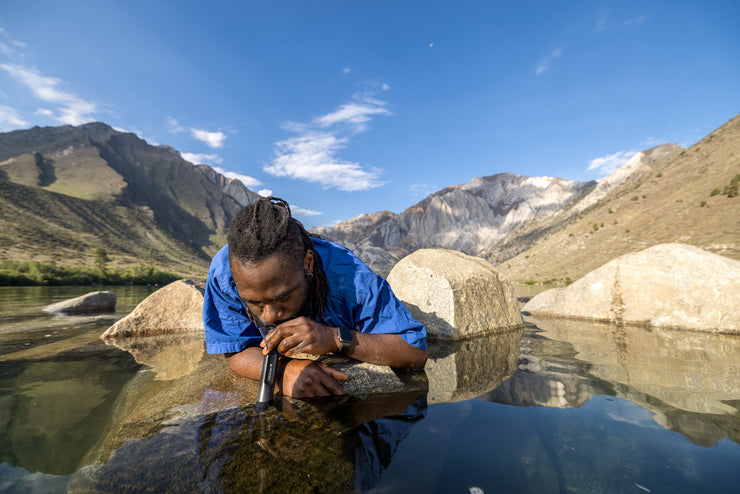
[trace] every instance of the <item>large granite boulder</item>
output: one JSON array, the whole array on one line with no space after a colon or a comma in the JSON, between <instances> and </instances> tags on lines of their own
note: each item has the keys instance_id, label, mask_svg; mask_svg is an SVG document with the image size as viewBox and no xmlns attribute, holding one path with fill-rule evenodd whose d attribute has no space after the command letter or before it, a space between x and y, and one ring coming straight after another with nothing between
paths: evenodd
<instances>
[{"instance_id":1,"label":"large granite boulder","mask_svg":"<svg viewBox=\"0 0 740 494\"><path fill-rule=\"evenodd\" d=\"M502 332L523 325L520 309L511 283L488 262L480 258L469 256L461 252L441 249L420 249L398 262L389 274L388 280L394 292L405 304L415 318L426 326L430 338L449 339L458 339L491 332Z\"/></svg>"},{"instance_id":2,"label":"large granite boulder","mask_svg":"<svg viewBox=\"0 0 740 494\"><path fill-rule=\"evenodd\" d=\"M674 243L657 245L639 252L622 256L593 271L566 288L548 290L532 298L523 309L533 315L581 318L620 324L637 324L649 326L731 333L740 333L740 261L730 259L687 245Z\"/></svg>"},{"instance_id":3,"label":"large granite boulder","mask_svg":"<svg viewBox=\"0 0 740 494\"><path fill-rule=\"evenodd\" d=\"M53 313L76 315L88 314L111 313L115 311L116 301L116 297L114 293L109 291L96 291L81 296L45 306L42 311Z\"/></svg>"},{"instance_id":4,"label":"large granite boulder","mask_svg":"<svg viewBox=\"0 0 740 494\"><path fill-rule=\"evenodd\" d=\"M150 336L162 334L203 331L202 311L203 303L203 289L198 282L190 280L178 280L158 290L142 301L132 312L112 326L102 335L103 339L116 337L139 336Z\"/></svg>"}]
</instances>

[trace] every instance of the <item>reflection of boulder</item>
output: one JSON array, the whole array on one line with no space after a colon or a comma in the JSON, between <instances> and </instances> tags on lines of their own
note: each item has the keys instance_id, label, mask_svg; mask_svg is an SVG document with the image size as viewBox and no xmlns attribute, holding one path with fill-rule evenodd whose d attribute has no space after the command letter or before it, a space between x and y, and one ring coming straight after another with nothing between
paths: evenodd
<instances>
[{"instance_id":1,"label":"reflection of boulder","mask_svg":"<svg viewBox=\"0 0 740 494\"><path fill-rule=\"evenodd\" d=\"M737 419L740 374L736 357L740 352L740 338L734 335L721 335L680 331L622 327L564 319L546 320L527 318L537 324L538 332L526 332L522 342L522 354L518 370L495 390L478 397L482 400L518 406L581 407L598 395L616 396L629 401L651 412L651 419L662 427L682 434L698 445L710 446L727 437L740 443L740 424Z\"/></svg>"},{"instance_id":2,"label":"reflection of boulder","mask_svg":"<svg viewBox=\"0 0 740 494\"><path fill-rule=\"evenodd\" d=\"M405 304L415 318L426 326L430 338L457 339L494 331L500 332L523 325L520 310L512 285L487 261L455 251L439 249L421 249L401 260L389 274L388 279L395 293Z\"/></svg>"},{"instance_id":3,"label":"reflection of boulder","mask_svg":"<svg viewBox=\"0 0 740 494\"><path fill-rule=\"evenodd\" d=\"M495 389L479 397L480 400L525 407L532 406L562 408L580 407L595 395L602 394L614 394L609 384L588 376L589 364L575 360L569 356L573 354L572 347L566 343L540 338L528 337L523 338L521 348L521 359L515 373Z\"/></svg>"},{"instance_id":4,"label":"reflection of boulder","mask_svg":"<svg viewBox=\"0 0 740 494\"><path fill-rule=\"evenodd\" d=\"M156 375L155 379L162 380L174 379L190 373L195 370L204 353L204 343L202 334L192 333L176 334L140 337L116 338L109 338L105 340L106 344L117 347L132 354L138 363L149 366Z\"/></svg>"},{"instance_id":5,"label":"reflection of boulder","mask_svg":"<svg viewBox=\"0 0 740 494\"><path fill-rule=\"evenodd\" d=\"M113 292L107 291L96 291L81 296L45 306L42 310L50 313L71 314L78 315L87 314L110 313L115 312L116 300L116 296Z\"/></svg>"},{"instance_id":6,"label":"reflection of boulder","mask_svg":"<svg viewBox=\"0 0 740 494\"><path fill-rule=\"evenodd\" d=\"M504 333L480 336L454 342L436 342L431 348L425 370L429 383L429 393L428 398L430 403L455 402L473 398L494 388L515 371L519 357L522 329L515 329Z\"/></svg>"},{"instance_id":7,"label":"reflection of boulder","mask_svg":"<svg viewBox=\"0 0 740 494\"><path fill-rule=\"evenodd\" d=\"M539 319L531 318L547 337L570 343L577 354L575 358L592 363L588 373L596 377L612 383L621 383L634 390L656 398L667 405L692 412L715 414L733 414L738 411L726 402L740 398L740 362L737 357L740 353L740 340L737 336L689 332L656 328L650 330L640 327L618 326L565 319Z\"/></svg>"},{"instance_id":8,"label":"reflection of boulder","mask_svg":"<svg viewBox=\"0 0 740 494\"><path fill-rule=\"evenodd\" d=\"M688 245L678 244L661 244L642 251L622 256L593 271L566 288L548 290L532 298L523 309L536 316L556 316L580 318L624 324L636 324L717 332L740 333L740 261L727 258Z\"/></svg>"},{"instance_id":9,"label":"reflection of boulder","mask_svg":"<svg viewBox=\"0 0 740 494\"><path fill-rule=\"evenodd\" d=\"M133 311L110 327L102 336L104 339L109 338L127 336L148 336L160 334L203 331L202 313L203 301L203 289L200 284L191 280L178 280L154 292L140 303Z\"/></svg>"}]
</instances>

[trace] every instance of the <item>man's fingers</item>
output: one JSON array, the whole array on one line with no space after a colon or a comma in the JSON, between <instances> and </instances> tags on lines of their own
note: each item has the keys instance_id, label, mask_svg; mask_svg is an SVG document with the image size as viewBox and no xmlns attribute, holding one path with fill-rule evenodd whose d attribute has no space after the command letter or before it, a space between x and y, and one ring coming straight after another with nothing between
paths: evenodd
<instances>
[{"instance_id":1,"label":"man's fingers","mask_svg":"<svg viewBox=\"0 0 740 494\"><path fill-rule=\"evenodd\" d=\"M321 363L321 365L323 370L331 377L335 380L344 381L348 380L348 375L341 371L329 365Z\"/></svg>"}]
</instances>

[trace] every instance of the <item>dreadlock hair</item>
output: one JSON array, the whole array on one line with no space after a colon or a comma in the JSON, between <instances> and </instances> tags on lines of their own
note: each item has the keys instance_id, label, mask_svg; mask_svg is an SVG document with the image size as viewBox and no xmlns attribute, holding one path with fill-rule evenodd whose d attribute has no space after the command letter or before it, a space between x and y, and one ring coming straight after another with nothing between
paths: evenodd
<instances>
[{"instance_id":1,"label":"dreadlock hair","mask_svg":"<svg viewBox=\"0 0 740 494\"><path fill-rule=\"evenodd\" d=\"M285 200L274 197L263 197L241 209L230 223L227 238L229 249L229 260L247 266L253 266L276 254L280 255L286 262L301 265L308 250L312 251L314 256L312 273L308 276L310 283L308 298L309 309L313 317L321 318L326 307L328 294L328 283L320 264L320 260L310 236L299 221L292 217L290 207Z\"/></svg>"}]
</instances>

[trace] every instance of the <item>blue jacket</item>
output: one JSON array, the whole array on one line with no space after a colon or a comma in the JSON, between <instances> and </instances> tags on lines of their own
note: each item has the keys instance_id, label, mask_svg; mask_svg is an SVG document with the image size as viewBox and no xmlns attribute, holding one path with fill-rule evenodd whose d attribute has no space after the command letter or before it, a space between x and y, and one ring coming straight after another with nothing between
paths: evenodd
<instances>
[{"instance_id":1,"label":"blue jacket","mask_svg":"<svg viewBox=\"0 0 740 494\"><path fill-rule=\"evenodd\" d=\"M348 249L336 243L314 238L314 244L320 266L325 272L329 289L327 306L320 323L332 327L340 326L354 329L363 333L384 334L399 334L404 341L419 349L427 349L425 327L413 319L406 307L396 298L386 280L376 274ZM204 298L203 315L207 352L213 354L239 352L250 346L258 346L262 338L257 328L248 318L246 308L239 295L230 271L227 244L214 256L209 269Z\"/></svg>"}]
</instances>

